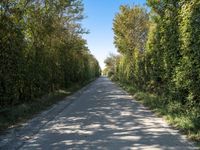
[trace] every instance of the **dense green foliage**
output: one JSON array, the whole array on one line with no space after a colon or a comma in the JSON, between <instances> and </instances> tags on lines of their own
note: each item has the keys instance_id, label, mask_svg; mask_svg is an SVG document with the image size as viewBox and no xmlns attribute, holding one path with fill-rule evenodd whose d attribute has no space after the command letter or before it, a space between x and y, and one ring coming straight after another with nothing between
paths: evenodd
<instances>
[{"instance_id":1,"label":"dense green foliage","mask_svg":"<svg viewBox=\"0 0 200 150\"><path fill-rule=\"evenodd\" d=\"M115 78L120 78L124 81L125 81L137 84L139 86L140 82L144 81L143 80L140 75L145 76L143 73L142 68L144 68L144 60L143 58L146 40L147 39L148 27L148 15L145 9L138 6L136 6L132 8L128 6L121 6L120 11L122 12L118 14L117 14L114 20L113 28L115 35L115 44L122 56L120 60L118 68L116 70L119 72L120 76Z\"/></svg>"},{"instance_id":2,"label":"dense green foliage","mask_svg":"<svg viewBox=\"0 0 200 150\"><path fill-rule=\"evenodd\" d=\"M55 1L47 0L43 1L39 0L4 0L0 2L0 109L31 101L43 95L56 90L67 88L73 84L87 81L100 75L100 69L97 60L90 53L86 45L86 41L82 38L82 34L86 32L84 30L81 26L80 22L83 18L82 12L83 12L82 0L59 0Z\"/></svg>"},{"instance_id":3,"label":"dense green foliage","mask_svg":"<svg viewBox=\"0 0 200 150\"><path fill-rule=\"evenodd\" d=\"M157 103L168 111L168 106L177 105L180 109L175 106L173 112L176 114L183 114L189 118L192 124L188 132L199 132L200 126L200 56L200 1L198 0L149 0L148 4L152 10L148 14L143 7L135 6L131 7L127 6L122 6L119 13L115 17L113 25L113 29L115 34L115 40L114 42L120 54L117 61L113 55L108 57L107 60L115 59L114 64L108 64L106 60L106 71L109 72L112 70L112 74L107 74L114 79L120 81L120 82L138 89L142 91L154 94L161 98ZM152 102L156 103L156 100Z\"/></svg>"}]
</instances>

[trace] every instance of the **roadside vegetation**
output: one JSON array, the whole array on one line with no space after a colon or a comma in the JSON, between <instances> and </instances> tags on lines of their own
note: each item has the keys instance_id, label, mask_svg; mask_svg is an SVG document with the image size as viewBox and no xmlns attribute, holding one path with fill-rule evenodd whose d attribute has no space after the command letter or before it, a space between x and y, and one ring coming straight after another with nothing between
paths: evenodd
<instances>
[{"instance_id":1,"label":"roadside vegetation","mask_svg":"<svg viewBox=\"0 0 200 150\"><path fill-rule=\"evenodd\" d=\"M85 83L92 80L100 75L100 68L98 63L87 47L87 43L82 37L82 35L88 32L81 27L81 20L84 18L83 13L83 5L81 0L59 0L55 1L25 0L2 0L0 3L0 120L1 124L0 129L3 129L20 118L22 119L30 114L34 113L48 106L67 95L67 92L58 92L61 90L74 91L75 87L79 87ZM45 94L47 97L43 98Z\"/></svg>"},{"instance_id":2,"label":"roadside vegetation","mask_svg":"<svg viewBox=\"0 0 200 150\"><path fill-rule=\"evenodd\" d=\"M106 66L104 73L112 79L118 82L122 87L133 95L136 99L140 101L160 115L164 116L173 125L189 136L188 137L196 141L200 142L200 59L200 17L200 0L195 0L191 1L187 0L148 0L147 2L150 9L150 13L146 8L139 6L120 6L120 12L114 17L113 28L115 34L114 41L116 48L118 49L119 55L111 54L105 61Z\"/></svg>"},{"instance_id":3,"label":"roadside vegetation","mask_svg":"<svg viewBox=\"0 0 200 150\"><path fill-rule=\"evenodd\" d=\"M51 107L52 105L57 103L62 100L68 96L72 94L84 86L85 86L91 82L94 80L92 80L81 83L76 83L69 87L70 88L55 91L47 94L39 98L35 99L32 101L28 101L18 105L16 105L12 107L8 107L2 110L1 109L0 122L0 132L4 133L5 129L10 128L16 127L25 122L29 119L33 117L42 111L47 109Z\"/></svg>"}]
</instances>

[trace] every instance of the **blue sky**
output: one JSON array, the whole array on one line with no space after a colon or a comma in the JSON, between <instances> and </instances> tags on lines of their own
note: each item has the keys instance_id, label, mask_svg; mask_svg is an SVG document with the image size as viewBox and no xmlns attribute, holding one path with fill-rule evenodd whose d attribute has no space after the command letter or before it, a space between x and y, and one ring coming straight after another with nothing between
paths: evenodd
<instances>
[{"instance_id":1,"label":"blue sky","mask_svg":"<svg viewBox=\"0 0 200 150\"><path fill-rule=\"evenodd\" d=\"M90 33L83 36L88 41L88 46L91 52L97 59L98 60L101 67L103 69L105 65L104 62L105 58L110 54L108 53L117 53L117 51L113 43L113 39L114 35L112 29L112 25L114 17L117 12L119 12L119 6L123 4L127 4L131 5L136 4L136 5L140 4L141 5L145 4L146 0L83 0L84 8L84 14L86 17L83 21L82 23L84 28L88 29Z\"/></svg>"}]
</instances>

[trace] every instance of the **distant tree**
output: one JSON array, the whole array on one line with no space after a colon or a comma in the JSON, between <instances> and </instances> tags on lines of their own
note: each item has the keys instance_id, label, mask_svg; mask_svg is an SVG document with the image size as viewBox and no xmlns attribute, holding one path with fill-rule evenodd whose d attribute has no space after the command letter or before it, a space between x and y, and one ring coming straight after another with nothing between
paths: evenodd
<instances>
[{"instance_id":1,"label":"distant tree","mask_svg":"<svg viewBox=\"0 0 200 150\"><path fill-rule=\"evenodd\" d=\"M104 62L106 66L106 68L104 70L104 74L107 75L107 76L113 78L111 79L115 79L117 71L116 68L117 70L117 64L119 60L119 56L114 54L110 53L110 55L106 58Z\"/></svg>"}]
</instances>

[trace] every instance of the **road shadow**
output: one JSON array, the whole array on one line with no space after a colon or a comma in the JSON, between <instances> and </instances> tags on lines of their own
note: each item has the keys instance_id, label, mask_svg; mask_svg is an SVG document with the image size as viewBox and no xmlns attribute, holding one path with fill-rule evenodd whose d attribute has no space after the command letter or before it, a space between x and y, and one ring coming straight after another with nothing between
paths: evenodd
<instances>
[{"instance_id":1,"label":"road shadow","mask_svg":"<svg viewBox=\"0 0 200 150\"><path fill-rule=\"evenodd\" d=\"M128 94L104 77L101 77L89 88L85 91L83 93L79 98L52 121L48 123L45 127L41 129L39 133L26 142L21 149L34 149L38 150L43 149L81 149L85 150L89 149L94 150L98 149L109 150L124 150L135 149L139 150L146 149L181 150L195 149L177 133L175 132L172 133L168 126L164 124L162 119L156 117L147 109L133 100Z\"/></svg>"}]
</instances>

